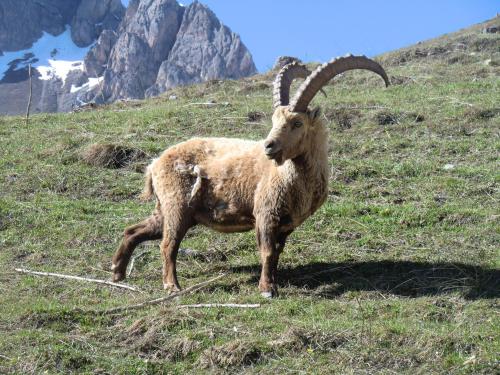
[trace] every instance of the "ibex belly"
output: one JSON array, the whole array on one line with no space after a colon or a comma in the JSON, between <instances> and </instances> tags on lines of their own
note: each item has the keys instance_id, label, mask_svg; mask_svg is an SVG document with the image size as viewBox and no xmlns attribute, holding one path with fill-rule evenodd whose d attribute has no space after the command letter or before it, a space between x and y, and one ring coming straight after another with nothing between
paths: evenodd
<instances>
[{"instance_id":1,"label":"ibex belly","mask_svg":"<svg viewBox=\"0 0 500 375\"><path fill-rule=\"evenodd\" d=\"M196 222L218 231L227 233L236 232L242 232L250 230L254 228L255 221L252 214L238 209L238 207L231 202L226 202L222 200L216 201L206 200L208 201L202 202L201 201L195 214L195 218Z\"/></svg>"},{"instance_id":2,"label":"ibex belly","mask_svg":"<svg viewBox=\"0 0 500 375\"><path fill-rule=\"evenodd\" d=\"M221 232L241 232L253 229L255 222L253 214L253 195L245 189L233 179L220 179L209 175L203 182L203 187L200 192L196 205L195 219L198 223L206 226Z\"/></svg>"}]
</instances>

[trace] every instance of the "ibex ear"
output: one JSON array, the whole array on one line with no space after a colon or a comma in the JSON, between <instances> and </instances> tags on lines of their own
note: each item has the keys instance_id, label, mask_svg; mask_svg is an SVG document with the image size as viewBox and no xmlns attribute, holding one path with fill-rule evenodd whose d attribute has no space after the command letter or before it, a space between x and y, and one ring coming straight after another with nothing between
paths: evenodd
<instances>
[{"instance_id":1,"label":"ibex ear","mask_svg":"<svg viewBox=\"0 0 500 375\"><path fill-rule=\"evenodd\" d=\"M308 115L311 121L315 121L321 115L321 111L320 107L317 107L311 110L308 110Z\"/></svg>"}]
</instances>

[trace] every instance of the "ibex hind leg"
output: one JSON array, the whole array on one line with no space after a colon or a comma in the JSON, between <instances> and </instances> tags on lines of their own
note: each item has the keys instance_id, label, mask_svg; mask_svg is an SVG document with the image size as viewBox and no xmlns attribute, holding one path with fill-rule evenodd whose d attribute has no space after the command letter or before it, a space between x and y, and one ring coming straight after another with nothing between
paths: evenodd
<instances>
[{"instance_id":1,"label":"ibex hind leg","mask_svg":"<svg viewBox=\"0 0 500 375\"><path fill-rule=\"evenodd\" d=\"M161 239L163 232L163 217L158 207L153 214L142 222L126 228L125 230L123 239L119 247L115 253L112 261L113 281L120 281L126 278L126 269L127 267L133 252L138 245L144 241Z\"/></svg>"},{"instance_id":2,"label":"ibex hind leg","mask_svg":"<svg viewBox=\"0 0 500 375\"><path fill-rule=\"evenodd\" d=\"M160 249L163 260L163 288L169 292L175 292L181 289L177 278L176 265L177 254L180 244L189 228L195 225L194 215L194 210L188 206L184 201L177 204L172 204L169 208L168 212L164 212L163 235L160 245Z\"/></svg>"}]
</instances>

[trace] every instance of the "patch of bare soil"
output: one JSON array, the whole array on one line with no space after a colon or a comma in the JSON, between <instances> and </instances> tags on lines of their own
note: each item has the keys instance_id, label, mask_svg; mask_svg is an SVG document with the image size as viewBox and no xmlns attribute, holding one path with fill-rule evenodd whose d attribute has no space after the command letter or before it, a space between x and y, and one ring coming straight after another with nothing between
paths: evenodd
<instances>
[{"instance_id":1,"label":"patch of bare soil","mask_svg":"<svg viewBox=\"0 0 500 375\"><path fill-rule=\"evenodd\" d=\"M250 122L258 122L262 120L266 115L264 112L254 111L250 111L247 115L249 123Z\"/></svg>"},{"instance_id":2,"label":"patch of bare soil","mask_svg":"<svg viewBox=\"0 0 500 375\"><path fill-rule=\"evenodd\" d=\"M500 113L500 108L474 108L469 110L465 113L465 114L468 119L473 120L487 120L491 118L493 118L499 115Z\"/></svg>"},{"instance_id":3,"label":"patch of bare soil","mask_svg":"<svg viewBox=\"0 0 500 375\"><path fill-rule=\"evenodd\" d=\"M381 111L376 114L375 117L376 122L380 125L393 125L399 123L399 117L397 114L386 111Z\"/></svg>"},{"instance_id":4,"label":"patch of bare soil","mask_svg":"<svg viewBox=\"0 0 500 375\"><path fill-rule=\"evenodd\" d=\"M361 117L361 112L355 109L341 108L336 109L331 109L326 111L325 115L328 121L333 121L337 126L338 130L343 130L351 128Z\"/></svg>"}]
</instances>

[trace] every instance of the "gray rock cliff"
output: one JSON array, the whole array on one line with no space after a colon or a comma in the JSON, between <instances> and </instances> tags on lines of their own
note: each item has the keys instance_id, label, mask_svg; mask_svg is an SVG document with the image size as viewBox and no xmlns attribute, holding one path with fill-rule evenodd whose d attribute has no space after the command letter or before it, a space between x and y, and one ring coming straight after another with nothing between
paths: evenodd
<instances>
[{"instance_id":1,"label":"gray rock cliff","mask_svg":"<svg viewBox=\"0 0 500 375\"><path fill-rule=\"evenodd\" d=\"M167 60L162 63L159 69L155 85L146 92L147 96L154 96L175 86L201 82L213 79L226 78L235 79L255 74L256 70L251 55L238 36L220 22L214 13L204 5L194 1L185 11L176 40Z\"/></svg>"},{"instance_id":2,"label":"gray rock cliff","mask_svg":"<svg viewBox=\"0 0 500 375\"><path fill-rule=\"evenodd\" d=\"M123 98L141 98L158 95L175 86L201 82L212 79L229 78L234 79L251 75L256 73L256 67L249 52L238 36L220 22L210 9L196 1L187 7L182 7L174 0L134 0L130 4L119 30L118 40L110 52L104 76L103 94L108 102Z\"/></svg>"},{"instance_id":3,"label":"gray rock cliff","mask_svg":"<svg viewBox=\"0 0 500 375\"><path fill-rule=\"evenodd\" d=\"M72 39L80 47L89 46L105 28L115 30L123 18L125 10L120 0L0 0L0 51L16 51L28 48L46 32L56 36L65 31L67 25L71 25Z\"/></svg>"},{"instance_id":4,"label":"gray rock cliff","mask_svg":"<svg viewBox=\"0 0 500 375\"><path fill-rule=\"evenodd\" d=\"M64 31L66 26L71 20L81 0L0 0L0 50L5 51L14 51L26 49L31 47L33 43L41 37L44 31L54 35L58 35Z\"/></svg>"},{"instance_id":5,"label":"gray rock cliff","mask_svg":"<svg viewBox=\"0 0 500 375\"><path fill-rule=\"evenodd\" d=\"M93 101L97 103L112 102L119 99L140 98L158 95L175 86L225 78L235 79L257 73L250 53L237 35L219 21L210 9L196 1L185 8L175 0L131 0L127 9L122 6L121 0L21 0L4 0L0 0L0 57L3 52L28 50L46 32L56 36L62 33L70 27L72 41L79 47L91 46L84 60L84 65L70 72L64 80L55 75L47 80L35 68L34 79L33 112L69 111L80 105ZM23 113L25 109L29 64L41 63L35 54L30 52L8 63L7 69L0 78L0 113ZM8 93L19 93L16 97Z\"/></svg>"},{"instance_id":6,"label":"gray rock cliff","mask_svg":"<svg viewBox=\"0 0 500 375\"><path fill-rule=\"evenodd\" d=\"M91 77L98 77L102 75L107 66L108 60L112 49L116 43L118 36L116 32L112 30L104 30L99 37L96 43L92 49L88 52L85 58L85 67L87 74Z\"/></svg>"},{"instance_id":7,"label":"gray rock cliff","mask_svg":"<svg viewBox=\"0 0 500 375\"><path fill-rule=\"evenodd\" d=\"M104 85L103 92L105 97L110 101L122 98L143 98L145 92L155 81L159 66L167 57L175 41L184 9L174 0L144 0L132 4L120 28L120 34L114 46L110 52L107 68L104 74Z\"/></svg>"},{"instance_id":8,"label":"gray rock cliff","mask_svg":"<svg viewBox=\"0 0 500 375\"><path fill-rule=\"evenodd\" d=\"M72 38L76 45L80 47L85 47L93 43L102 32L104 30L116 30L122 19L125 13L125 9L120 0L82 0L71 22L71 32Z\"/></svg>"}]
</instances>

